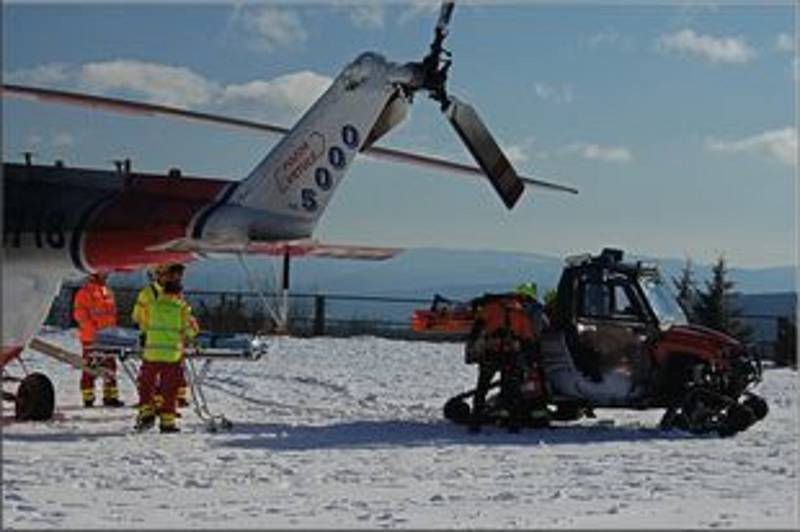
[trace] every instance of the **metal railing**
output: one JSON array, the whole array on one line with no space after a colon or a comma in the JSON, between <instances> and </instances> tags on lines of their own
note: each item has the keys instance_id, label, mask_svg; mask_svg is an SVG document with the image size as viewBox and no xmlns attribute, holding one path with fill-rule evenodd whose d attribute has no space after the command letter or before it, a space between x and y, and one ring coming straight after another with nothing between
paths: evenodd
<instances>
[{"instance_id":1,"label":"metal railing","mask_svg":"<svg viewBox=\"0 0 800 532\"><path fill-rule=\"evenodd\" d=\"M411 330L411 314L414 309L430 306L430 299L341 294L293 293L289 295L287 327L289 333L298 336L347 336L371 334L380 336L412 339L422 337ZM264 306L263 295L277 308L281 296L275 293L261 294L249 291L226 292L218 291L190 290L184 292L184 296L192 306L194 313L202 328L222 333L247 332L273 332L278 325ZM80 286L66 283L52 306L46 324L67 328L74 325L71 315L73 298ZM119 326L132 327L131 313L140 288L112 287L117 305Z\"/></svg>"},{"instance_id":2,"label":"metal railing","mask_svg":"<svg viewBox=\"0 0 800 532\"><path fill-rule=\"evenodd\" d=\"M437 340L431 334L415 333L411 328L411 314L414 309L430 307L431 299L345 294L293 293L289 296L287 333L297 336L339 336L372 335L391 338ZM184 293L203 329L221 333L252 332L273 332L278 325L264 307L262 294L249 291L215 291L193 290ZM765 360L774 360L777 364L796 366L797 356L797 323L794 317L763 314L743 314L738 317L753 328L752 343ZM73 298L80 285L65 284L52 307L46 323L61 327L74 326L71 315ZM130 287L113 287L118 309L118 323L122 326L132 327L131 312L139 289ZM280 299L280 294L268 293L267 298L277 309ZM442 336L437 339L448 340L452 337Z\"/></svg>"},{"instance_id":3,"label":"metal railing","mask_svg":"<svg viewBox=\"0 0 800 532\"><path fill-rule=\"evenodd\" d=\"M797 367L797 321L787 316L768 314L741 314L736 317L751 329L751 336L750 345L754 346L763 360L773 360L777 365Z\"/></svg>"}]
</instances>

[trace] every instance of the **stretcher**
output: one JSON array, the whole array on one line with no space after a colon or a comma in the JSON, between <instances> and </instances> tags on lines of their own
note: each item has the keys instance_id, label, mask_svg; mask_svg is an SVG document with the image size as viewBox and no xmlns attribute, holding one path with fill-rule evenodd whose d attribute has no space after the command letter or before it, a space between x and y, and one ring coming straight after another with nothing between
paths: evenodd
<instances>
[{"instance_id":1,"label":"stretcher","mask_svg":"<svg viewBox=\"0 0 800 532\"><path fill-rule=\"evenodd\" d=\"M213 362L223 360L257 361L268 353L269 345L266 337L241 334L218 334L202 332L186 350L182 363L186 380L189 387L192 407L198 418L205 423L206 429L210 432L232 429L233 423L222 414L212 412L204 393L203 387ZM140 340L140 331L133 329L114 327L99 331L91 348L93 358L113 357L118 360L124 372L136 387L143 349Z\"/></svg>"},{"instance_id":2,"label":"stretcher","mask_svg":"<svg viewBox=\"0 0 800 532\"><path fill-rule=\"evenodd\" d=\"M411 327L414 332L423 333L443 333L459 335L467 335L472 328L475 320L474 308L467 303L452 300L436 294L429 309L417 309L412 312Z\"/></svg>"}]
</instances>

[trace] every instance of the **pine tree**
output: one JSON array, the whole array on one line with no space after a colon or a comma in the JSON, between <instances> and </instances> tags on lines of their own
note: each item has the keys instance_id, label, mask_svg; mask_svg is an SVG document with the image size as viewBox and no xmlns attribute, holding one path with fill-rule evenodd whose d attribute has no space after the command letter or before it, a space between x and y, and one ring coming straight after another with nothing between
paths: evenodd
<instances>
[{"instance_id":1,"label":"pine tree","mask_svg":"<svg viewBox=\"0 0 800 532\"><path fill-rule=\"evenodd\" d=\"M687 257L686 261L680 273L679 277L673 277L672 281L676 291L676 299L691 322L694 318L693 312L696 301L698 289L694 277L693 267L691 259Z\"/></svg>"},{"instance_id":2,"label":"pine tree","mask_svg":"<svg viewBox=\"0 0 800 532\"><path fill-rule=\"evenodd\" d=\"M734 294L733 290L735 283L729 279L729 272L724 256L720 256L712 269L712 278L705 282L705 291L698 290L693 308L694 322L728 334L746 343L752 335L752 328L743 323L738 317L742 312L734 303Z\"/></svg>"}]
</instances>

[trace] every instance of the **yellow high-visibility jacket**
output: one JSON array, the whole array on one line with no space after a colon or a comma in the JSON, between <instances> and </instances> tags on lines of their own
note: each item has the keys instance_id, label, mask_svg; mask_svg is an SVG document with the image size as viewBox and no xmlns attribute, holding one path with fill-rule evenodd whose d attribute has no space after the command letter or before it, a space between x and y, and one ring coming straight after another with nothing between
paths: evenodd
<instances>
[{"instance_id":1,"label":"yellow high-visibility jacket","mask_svg":"<svg viewBox=\"0 0 800 532\"><path fill-rule=\"evenodd\" d=\"M157 297L163 293L163 287L158 283L154 281L140 290L133 308L132 315L133 322L138 326L140 330L144 330L144 314L145 308L153 302Z\"/></svg>"},{"instance_id":2,"label":"yellow high-visibility jacket","mask_svg":"<svg viewBox=\"0 0 800 532\"><path fill-rule=\"evenodd\" d=\"M190 306L180 295L162 294L144 308L143 327L146 336L143 357L144 361L175 363L179 362L182 356L186 341L195 337L199 331L198 324L192 315Z\"/></svg>"}]
</instances>

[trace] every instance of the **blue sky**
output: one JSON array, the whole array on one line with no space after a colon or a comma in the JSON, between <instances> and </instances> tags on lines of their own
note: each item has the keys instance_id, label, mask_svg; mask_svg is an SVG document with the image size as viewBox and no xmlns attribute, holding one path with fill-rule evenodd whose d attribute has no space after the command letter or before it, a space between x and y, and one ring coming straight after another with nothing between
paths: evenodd
<instances>
[{"instance_id":1,"label":"blue sky","mask_svg":"<svg viewBox=\"0 0 800 532\"><path fill-rule=\"evenodd\" d=\"M797 141L795 114L796 55L795 16L791 3L753 4L675 2L628 5L507 3L498 6L473 2L456 6L446 47L454 53L449 90L476 106L521 173L565 182L581 189L578 197L530 188L514 211L506 211L487 183L425 169L368 161L355 165L328 208L315 236L326 241L411 247L420 246L510 250L559 255L619 246L641 255L691 258L706 263L722 253L736 266L770 266L796 263ZM88 91L290 124L347 62L365 50L377 51L396 61L418 60L428 49L438 5L427 3L336 3L57 5L3 4L3 81ZM3 159L20 160L22 151L33 149L39 163L61 158L69 165L111 167L111 160L130 156L136 169L157 172L178 165L186 174L241 178L266 154L276 138L162 119L143 119L5 98L3 102ZM407 122L381 143L467 161L469 157L432 101L420 94Z\"/></svg>"}]
</instances>

